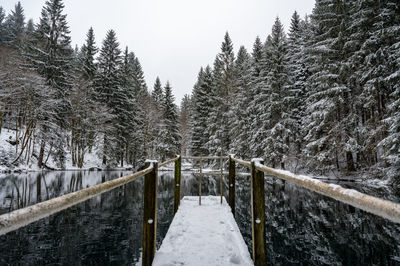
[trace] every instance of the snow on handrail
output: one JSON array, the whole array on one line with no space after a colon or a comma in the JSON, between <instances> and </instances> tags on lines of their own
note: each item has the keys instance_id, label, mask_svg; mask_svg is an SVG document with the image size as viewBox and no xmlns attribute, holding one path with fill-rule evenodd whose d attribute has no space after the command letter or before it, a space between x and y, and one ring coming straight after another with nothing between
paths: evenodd
<instances>
[{"instance_id":1,"label":"snow on handrail","mask_svg":"<svg viewBox=\"0 0 400 266\"><path fill-rule=\"evenodd\" d=\"M162 163L158 163L160 164L157 166L161 167L176 161L180 158L179 157L178 155L177 157L173 158Z\"/></svg>"},{"instance_id":2,"label":"snow on handrail","mask_svg":"<svg viewBox=\"0 0 400 266\"><path fill-rule=\"evenodd\" d=\"M20 228L65 209L101 194L128 183L140 177L149 173L155 168L151 164L150 167L130 175L125 176L109 181L84 189L55 198L21 209L6 214L0 215L0 236Z\"/></svg>"},{"instance_id":3,"label":"snow on handrail","mask_svg":"<svg viewBox=\"0 0 400 266\"><path fill-rule=\"evenodd\" d=\"M288 171L271 168L263 165L258 162L255 162L255 168L258 170L298 185L307 189L334 199L384 218L396 223L400 223L400 204L385 200L365 194L364 194L353 189L347 189L335 184L329 184L307 176L301 175L297 175ZM236 162L251 168L251 162L245 161L231 156L230 158Z\"/></svg>"},{"instance_id":4,"label":"snow on handrail","mask_svg":"<svg viewBox=\"0 0 400 266\"><path fill-rule=\"evenodd\" d=\"M224 159L228 159L228 156L202 156L204 157L198 156L182 156L182 159L186 159L184 160L191 159L198 160L202 159L204 160L211 159L209 160Z\"/></svg>"},{"instance_id":5,"label":"snow on handrail","mask_svg":"<svg viewBox=\"0 0 400 266\"><path fill-rule=\"evenodd\" d=\"M251 167L251 163L250 162L239 159L232 156L231 155L231 159L236 162L243 165L248 167L249 168Z\"/></svg>"},{"instance_id":6,"label":"snow on handrail","mask_svg":"<svg viewBox=\"0 0 400 266\"><path fill-rule=\"evenodd\" d=\"M307 176L294 174L288 171L271 168L256 162L255 167L256 169L290 182L301 186L302 187L326 196L342 202L371 213L389 220L395 223L400 223L400 204L378 198L364 194L353 189L347 189L335 184L329 184L312 178Z\"/></svg>"}]
</instances>

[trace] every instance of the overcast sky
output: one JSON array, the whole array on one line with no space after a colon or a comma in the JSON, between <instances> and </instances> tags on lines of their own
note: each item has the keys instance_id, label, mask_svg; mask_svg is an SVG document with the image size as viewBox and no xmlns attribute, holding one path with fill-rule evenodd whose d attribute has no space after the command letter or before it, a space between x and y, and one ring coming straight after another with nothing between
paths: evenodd
<instances>
[{"instance_id":1,"label":"overcast sky","mask_svg":"<svg viewBox=\"0 0 400 266\"><path fill-rule=\"evenodd\" d=\"M311 13L315 0L146 0L64 0L65 9L72 36L72 43L81 46L84 42L87 31L92 25L95 33L97 45L100 47L108 29L115 29L122 50L126 46L138 56L143 68L149 89L153 88L155 78L159 76L164 85L168 79L173 87L177 105L185 94L190 94L201 66L212 64L216 55L219 51L225 32L228 31L234 44L235 53L242 44L250 51L257 35L264 41L270 32L276 16L280 17L287 31L292 13L296 10L302 16ZM37 23L45 0L20 0L27 19L32 18ZM16 4L18 0L1 0L0 4L8 13Z\"/></svg>"}]
</instances>

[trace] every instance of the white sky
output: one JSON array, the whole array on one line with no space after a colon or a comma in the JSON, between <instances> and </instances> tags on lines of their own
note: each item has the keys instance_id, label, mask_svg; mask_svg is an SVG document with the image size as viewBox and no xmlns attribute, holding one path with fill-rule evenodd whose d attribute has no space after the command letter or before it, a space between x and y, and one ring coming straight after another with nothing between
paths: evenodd
<instances>
[{"instance_id":1,"label":"white sky","mask_svg":"<svg viewBox=\"0 0 400 266\"><path fill-rule=\"evenodd\" d=\"M88 29L92 26L95 33L97 46L100 47L108 29L115 29L122 51L126 45L138 56L144 71L148 87L152 89L156 77L159 76L163 84L169 79L178 105L184 94L190 94L201 66L212 65L215 57L219 51L225 32L229 31L236 53L241 44L250 52L254 41L257 35L264 41L270 32L275 19L278 15L287 30L289 26L292 13L296 10L302 16L311 13L315 0L64 0L65 11L71 32L73 45L77 44L81 46L84 42ZM21 0L27 20L32 17L37 24L45 0ZM9 13L18 0L0 0L0 5Z\"/></svg>"}]
</instances>

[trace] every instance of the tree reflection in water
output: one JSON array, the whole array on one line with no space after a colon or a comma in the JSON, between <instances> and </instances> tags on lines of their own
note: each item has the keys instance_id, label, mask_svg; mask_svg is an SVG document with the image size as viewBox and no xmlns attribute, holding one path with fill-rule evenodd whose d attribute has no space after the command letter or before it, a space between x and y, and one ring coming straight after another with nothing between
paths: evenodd
<instances>
[{"instance_id":1,"label":"tree reflection in water","mask_svg":"<svg viewBox=\"0 0 400 266\"><path fill-rule=\"evenodd\" d=\"M367 265L371 264L392 265L400 263L400 227L383 219L271 177L266 177L267 252L268 264L277 265L296 265L303 264L320 265L324 264L343 265ZM30 265L57 264L80 265L134 264L140 257L142 239L143 189L143 177L137 180L25 227L0 237L0 264L25 264ZM17 175L8 175L0 179L0 211L3 213L116 178L129 173L120 171L100 172L71 171L64 172L33 173ZM157 238L159 246L166 234L173 217L173 172L159 172L158 213L158 227ZM236 192L236 219L250 251L251 242L250 189L248 176L242 175L237 177ZM361 184L351 183L340 184L373 195L397 201L400 193L389 189L365 187ZM183 173L181 187L182 195L198 195L198 174ZM204 176L202 187L203 195L219 195L219 176ZM225 182L224 193L228 189Z\"/></svg>"}]
</instances>

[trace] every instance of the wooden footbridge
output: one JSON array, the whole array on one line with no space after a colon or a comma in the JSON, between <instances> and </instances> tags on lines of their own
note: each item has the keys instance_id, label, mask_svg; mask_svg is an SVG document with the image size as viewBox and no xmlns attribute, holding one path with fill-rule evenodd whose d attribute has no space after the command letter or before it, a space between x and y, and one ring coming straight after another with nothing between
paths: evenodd
<instances>
[{"instance_id":1,"label":"wooden footbridge","mask_svg":"<svg viewBox=\"0 0 400 266\"><path fill-rule=\"evenodd\" d=\"M307 189L382 217L396 223L400 223L400 205L392 202L367 195L352 189L346 189L338 185L325 183L319 180L285 171L271 168L264 166L262 159L242 160L231 156L185 157L178 156L161 164L156 161L146 161L145 169L129 175L55 198L21 209L0 216L0 236L101 194L126 184L144 176L144 203L142 265L172 265L193 264L230 265L234 264L247 265L266 265L265 198L264 177L265 173L290 182ZM175 163L174 180L174 209L175 217L159 251L156 251L158 168L171 163ZM252 262L247 251L242 237L233 218L235 214L235 170L237 164L249 168L251 175L251 190L252 248ZM220 160L229 162L228 186L229 190L227 203L222 196L223 171L221 166L220 177L221 194L218 198L212 197L201 197L202 160ZM184 197L181 205L181 163L183 159L200 160L199 191L199 197ZM215 239L207 239L207 243L198 242L202 235L211 238L216 235ZM218 235L222 236L228 241L222 249ZM197 222L196 217L205 217L205 224ZM225 256L220 253L226 253L230 256ZM207 234L208 229L213 232Z\"/></svg>"}]
</instances>

